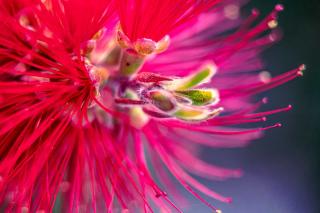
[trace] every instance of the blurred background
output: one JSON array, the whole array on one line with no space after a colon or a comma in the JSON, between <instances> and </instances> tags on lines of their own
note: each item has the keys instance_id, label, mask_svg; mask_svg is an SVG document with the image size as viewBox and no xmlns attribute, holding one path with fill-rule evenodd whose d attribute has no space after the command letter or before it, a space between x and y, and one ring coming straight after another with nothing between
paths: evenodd
<instances>
[{"instance_id":1,"label":"blurred background","mask_svg":"<svg viewBox=\"0 0 320 213\"><path fill-rule=\"evenodd\" d=\"M320 0L285 0L281 1L271 0L252 0L243 10L244 14L248 14L251 9L257 7L264 16L278 3L284 4L285 9L280 16L279 23L284 35L282 40L264 53L263 57L269 71L274 75L290 70L304 63L308 66L303 78L299 78L280 87L261 95L269 97L269 103L265 109L284 107L291 103L294 108L289 112L274 115L269 118L269 124L273 124L279 121L283 124L282 128L273 129L267 132L264 138L253 142L250 146L243 149L217 150L202 154L207 161L226 166L243 168L245 173L242 178L221 182L203 181L209 186L218 192L228 196L232 196L235 201L231 204L225 204L215 201L211 201L214 205L222 209L224 213L291 213L295 212L306 213L320 213L320 207L320 122L320 4ZM208 212L207 208L197 201L191 205L191 209L186 212Z\"/></svg>"}]
</instances>

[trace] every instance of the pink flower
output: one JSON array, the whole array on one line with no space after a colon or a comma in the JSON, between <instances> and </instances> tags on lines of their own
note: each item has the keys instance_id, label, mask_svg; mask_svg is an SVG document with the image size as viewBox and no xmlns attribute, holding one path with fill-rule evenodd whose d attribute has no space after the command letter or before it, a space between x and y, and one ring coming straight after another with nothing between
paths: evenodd
<instances>
[{"instance_id":1,"label":"pink flower","mask_svg":"<svg viewBox=\"0 0 320 213\"><path fill-rule=\"evenodd\" d=\"M194 18L202 12L211 8L221 1L219 0L209 0L205 1L189 0L178 0L174 1L168 0L153 0L149 1L139 0L119 0L117 3L122 30L130 40L131 42L135 42L136 40L144 38L153 40L157 42L163 38L163 37L182 25Z\"/></svg>"},{"instance_id":2,"label":"pink flower","mask_svg":"<svg viewBox=\"0 0 320 213\"><path fill-rule=\"evenodd\" d=\"M167 212L181 211L179 206L186 200L178 191L173 181L177 180L183 187L203 203L216 212L221 212L201 196L206 195L223 202L231 202L231 198L223 196L199 182L193 175L215 180L239 177L243 172L238 169L227 169L205 163L199 155L199 147L240 147L259 137L263 131L280 125L247 129L239 127L240 123L263 123L268 115L290 110L291 106L264 112L257 111L261 105L267 102L266 98L255 104L252 97L256 94L280 85L302 75L303 66L273 78L266 72L256 72L264 68L259 56L262 50L277 41L280 35L276 28L278 13L283 9L280 4L258 24L254 24L259 14L256 9L246 20L240 20L239 11L243 1L216 1L122 0L118 1L106 0L85 1L71 0L0 0L0 131L0 204L8 212L50 212L55 208L65 212L88 212L139 211L152 212L157 209Z\"/></svg>"}]
</instances>

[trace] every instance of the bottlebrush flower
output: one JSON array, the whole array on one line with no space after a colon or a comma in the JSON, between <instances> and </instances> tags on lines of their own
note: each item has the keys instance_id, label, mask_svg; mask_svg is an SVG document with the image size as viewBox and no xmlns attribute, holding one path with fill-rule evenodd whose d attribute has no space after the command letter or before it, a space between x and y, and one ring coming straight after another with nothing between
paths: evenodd
<instances>
[{"instance_id":1,"label":"bottlebrush flower","mask_svg":"<svg viewBox=\"0 0 320 213\"><path fill-rule=\"evenodd\" d=\"M178 206L184 199L173 182L174 178L188 191L214 211L220 212L201 196L203 194L224 202L231 202L230 198L222 196L199 182L193 175L215 180L238 177L243 173L238 169L227 169L205 163L197 154L198 147L202 145L208 147L240 147L260 136L261 131L281 125L279 124L264 128L246 129L234 126L246 123L256 123L264 121L268 115L289 110L292 106L264 112L256 112L261 104L266 103L266 99L254 104L251 96L277 86L302 75L303 66L273 78L264 72L255 72L264 68L258 56L262 50L278 40L280 34L276 31L277 15L283 8L279 5L261 22L254 25L259 13L255 9L249 18L242 22L237 16L241 1L186 1L102 0L91 1L61 0L0 0L0 7L0 149L0 207L8 212L50 212L54 209L65 212L111 212L115 211L152 212L159 209L165 212L181 211Z\"/></svg>"}]
</instances>

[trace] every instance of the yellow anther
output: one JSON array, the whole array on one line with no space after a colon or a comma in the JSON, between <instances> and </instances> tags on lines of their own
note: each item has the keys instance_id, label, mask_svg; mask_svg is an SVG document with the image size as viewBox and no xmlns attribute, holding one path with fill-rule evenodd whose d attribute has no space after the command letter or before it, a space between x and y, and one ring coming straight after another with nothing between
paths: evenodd
<instances>
[{"instance_id":1,"label":"yellow anther","mask_svg":"<svg viewBox=\"0 0 320 213\"><path fill-rule=\"evenodd\" d=\"M167 50L170 44L170 38L167 34L164 38L157 42L156 47L156 52L159 53L163 52Z\"/></svg>"},{"instance_id":2,"label":"yellow anther","mask_svg":"<svg viewBox=\"0 0 320 213\"><path fill-rule=\"evenodd\" d=\"M271 29L273 29L277 27L278 25L278 24L277 20L272 20L268 22L268 27Z\"/></svg>"},{"instance_id":3,"label":"yellow anther","mask_svg":"<svg viewBox=\"0 0 320 213\"><path fill-rule=\"evenodd\" d=\"M121 29L119 28L117 32L117 41L120 47L123 48L128 48L130 46L130 42L127 36L123 33Z\"/></svg>"},{"instance_id":4,"label":"yellow anther","mask_svg":"<svg viewBox=\"0 0 320 213\"><path fill-rule=\"evenodd\" d=\"M134 43L134 48L137 53L143 56L146 56L151 54L155 52L156 50L156 42L150 39L142 38L143 39L139 39L135 42Z\"/></svg>"}]
</instances>

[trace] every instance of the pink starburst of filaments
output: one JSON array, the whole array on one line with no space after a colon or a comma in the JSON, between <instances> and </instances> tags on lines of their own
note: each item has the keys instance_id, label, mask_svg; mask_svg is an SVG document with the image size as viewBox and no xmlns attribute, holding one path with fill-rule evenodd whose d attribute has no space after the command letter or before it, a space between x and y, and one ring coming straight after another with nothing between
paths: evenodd
<instances>
[{"instance_id":1,"label":"pink starburst of filaments","mask_svg":"<svg viewBox=\"0 0 320 213\"><path fill-rule=\"evenodd\" d=\"M278 123L268 127L241 128L241 124L264 122L269 115L290 110L291 106L263 112L259 111L260 105L268 103L266 98L256 103L252 101L254 95L278 86L302 75L304 64L293 70L272 78L267 71L259 72L264 67L259 55L265 48L278 41L281 35L277 28L278 13L284 9L278 4L271 13L258 22L259 12L255 9L247 19L240 19L239 10L244 1L229 0L225 1L217 0L200 1L196 0L173 1L161 0L98 0L94 1L62 0L0 0L0 132L0 207L7 212L51 212L55 209L64 212L153 212L159 209L165 212L180 211L187 200L181 194L174 180L195 197L214 211L221 212L202 196L206 195L222 202L231 202L231 198L223 196L201 183L194 175L212 180L241 177L242 171L238 169L228 169L206 163L198 154L201 147L223 148L242 147L254 139L259 138L264 130L282 126Z\"/></svg>"}]
</instances>

